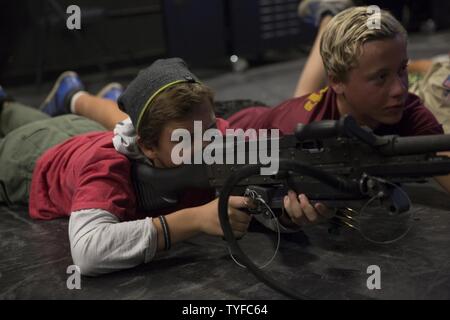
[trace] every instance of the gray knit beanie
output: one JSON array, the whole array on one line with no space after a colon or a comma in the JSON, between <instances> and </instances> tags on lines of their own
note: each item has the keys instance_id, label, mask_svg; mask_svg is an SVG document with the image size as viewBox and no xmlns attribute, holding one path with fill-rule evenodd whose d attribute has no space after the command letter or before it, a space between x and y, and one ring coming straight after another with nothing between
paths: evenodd
<instances>
[{"instance_id":1,"label":"gray knit beanie","mask_svg":"<svg viewBox=\"0 0 450 320\"><path fill-rule=\"evenodd\" d=\"M169 59L159 59L147 68L140 71L136 78L131 82L119 98L118 103L120 109L129 115L134 126L137 130L143 115L146 110L157 95L166 89L176 84L190 82L199 82L196 76L188 70L186 63L181 58L171 58Z\"/></svg>"}]
</instances>

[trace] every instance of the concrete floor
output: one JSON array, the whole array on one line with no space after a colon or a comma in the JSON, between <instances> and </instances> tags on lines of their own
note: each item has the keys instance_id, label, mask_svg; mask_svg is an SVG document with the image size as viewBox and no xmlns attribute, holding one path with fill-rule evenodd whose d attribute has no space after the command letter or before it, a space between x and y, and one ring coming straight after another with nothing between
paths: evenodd
<instances>
[{"instance_id":1,"label":"concrete floor","mask_svg":"<svg viewBox=\"0 0 450 320\"><path fill-rule=\"evenodd\" d=\"M79 290L69 290L67 284L70 274L66 270L72 263L67 235L68 220L64 219L49 221L31 221L27 216L27 208L0 208L0 299L168 299L185 300L208 299L286 299L283 295L269 288L255 278L249 271L238 266L231 260L225 242L217 237L199 236L177 245L167 254L161 254L149 264L95 278L82 277ZM343 228L340 235L328 234L326 226L309 227L298 233L282 236L280 248L275 260L264 270L280 284L310 298L319 299L450 299L450 206L447 195L431 186L419 186L408 190L414 202L415 215L409 233L400 241L387 245L377 245L364 240L358 232ZM239 244L255 263L262 264L274 254L275 236L254 227ZM377 265L381 271L381 290L369 290L366 284L369 277L368 266Z\"/></svg>"}]
</instances>

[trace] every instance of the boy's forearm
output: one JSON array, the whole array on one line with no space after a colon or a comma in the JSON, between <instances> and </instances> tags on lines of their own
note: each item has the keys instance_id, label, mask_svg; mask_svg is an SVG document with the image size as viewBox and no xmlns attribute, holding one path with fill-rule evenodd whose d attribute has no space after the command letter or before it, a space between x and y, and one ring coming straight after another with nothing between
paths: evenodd
<instances>
[{"instance_id":1,"label":"boy's forearm","mask_svg":"<svg viewBox=\"0 0 450 320\"><path fill-rule=\"evenodd\" d=\"M171 244L175 244L176 243L190 238L200 233L201 229L200 226L201 224L199 211L199 207L194 207L180 210L165 216L168 228L170 234ZM153 223L157 231L157 251L164 250L165 246L164 233L161 223L160 219L154 217Z\"/></svg>"}]
</instances>

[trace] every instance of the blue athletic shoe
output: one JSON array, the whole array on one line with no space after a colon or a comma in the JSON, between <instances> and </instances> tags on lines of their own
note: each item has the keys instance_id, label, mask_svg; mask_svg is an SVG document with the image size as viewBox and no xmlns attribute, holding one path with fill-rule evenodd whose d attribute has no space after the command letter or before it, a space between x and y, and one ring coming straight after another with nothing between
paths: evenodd
<instances>
[{"instance_id":1,"label":"blue athletic shoe","mask_svg":"<svg viewBox=\"0 0 450 320\"><path fill-rule=\"evenodd\" d=\"M3 105L3 103L6 99L7 95L6 93L2 87L1 85L0 87L0 113L1 113Z\"/></svg>"},{"instance_id":2,"label":"blue athletic shoe","mask_svg":"<svg viewBox=\"0 0 450 320\"><path fill-rule=\"evenodd\" d=\"M116 82L114 82L108 84L99 91L96 96L99 97L117 102L119 96L123 93L124 89L122 85Z\"/></svg>"},{"instance_id":3,"label":"blue athletic shoe","mask_svg":"<svg viewBox=\"0 0 450 320\"><path fill-rule=\"evenodd\" d=\"M336 16L340 12L354 5L351 0L302 0L299 5L298 10L298 15L305 23L313 25L318 28L322 19L326 15Z\"/></svg>"},{"instance_id":4,"label":"blue athletic shoe","mask_svg":"<svg viewBox=\"0 0 450 320\"><path fill-rule=\"evenodd\" d=\"M81 81L79 77L75 72L71 71L66 71L59 76L49 94L40 107L41 111L42 111L53 117L54 116L70 113L70 100L73 95L74 94L79 91L84 90L84 86Z\"/></svg>"}]
</instances>

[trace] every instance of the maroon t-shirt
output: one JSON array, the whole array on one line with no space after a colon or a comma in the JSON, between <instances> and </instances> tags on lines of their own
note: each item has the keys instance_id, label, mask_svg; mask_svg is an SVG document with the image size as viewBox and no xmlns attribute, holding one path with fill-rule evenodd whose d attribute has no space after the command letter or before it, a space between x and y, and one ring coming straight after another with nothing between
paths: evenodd
<instances>
[{"instance_id":1,"label":"maroon t-shirt","mask_svg":"<svg viewBox=\"0 0 450 320\"><path fill-rule=\"evenodd\" d=\"M250 128L259 129L279 129L281 134L292 134L297 124L300 123L307 124L315 121L326 120L337 120L341 117L337 107L337 97L334 91L327 87L316 93L288 100L273 108L261 107L253 107L245 109L231 116L228 120L230 128L241 128L245 130ZM443 129L434 116L423 104L419 97L409 92L405 105L405 109L401 121L394 125L381 125L373 132L379 135L395 134L401 136L412 136L421 135L444 134Z\"/></svg>"}]
</instances>

